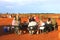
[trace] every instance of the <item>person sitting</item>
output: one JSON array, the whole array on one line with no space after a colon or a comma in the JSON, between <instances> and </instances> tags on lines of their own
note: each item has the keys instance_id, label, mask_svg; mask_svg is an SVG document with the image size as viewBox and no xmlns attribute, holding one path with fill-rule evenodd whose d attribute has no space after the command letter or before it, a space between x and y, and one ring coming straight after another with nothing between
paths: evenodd
<instances>
[{"instance_id":1,"label":"person sitting","mask_svg":"<svg viewBox=\"0 0 60 40\"><path fill-rule=\"evenodd\" d=\"M39 33L44 32L45 26L45 22L44 22L41 20L40 19L39 28L38 26L39 32Z\"/></svg>"},{"instance_id":2,"label":"person sitting","mask_svg":"<svg viewBox=\"0 0 60 40\"><path fill-rule=\"evenodd\" d=\"M51 17L50 19L49 17L46 23L46 28L48 31L49 32L53 30L53 26L51 21Z\"/></svg>"},{"instance_id":3,"label":"person sitting","mask_svg":"<svg viewBox=\"0 0 60 40\"><path fill-rule=\"evenodd\" d=\"M22 29L23 33L26 33L27 31L28 26L28 22L24 21L24 23L22 25Z\"/></svg>"},{"instance_id":4,"label":"person sitting","mask_svg":"<svg viewBox=\"0 0 60 40\"><path fill-rule=\"evenodd\" d=\"M29 17L29 22L28 27L32 26L36 26L37 24L37 23L35 19L35 15L31 16L33 17Z\"/></svg>"},{"instance_id":5,"label":"person sitting","mask_svg":"<svg viewBox=\"0 0 60 40\"><path fill-rule=\"evenodd\" d=\"M52 23L54 30L57 30L58 28L58 26L55 18L51 18Z\"/></svg>"},{"instance_id":6,"label":"person sitting","mask_svg":"<svg viewBox=\"0 0 60 40\"><path fill-rule=\"evenodd\" d=\"M37 28L37 22L33 21L31 21L30 23L29 21L28 27L29 33L32 34L36 32Z\"/></svg>"},{"instance_id":7,"label":"person sitting","mask_svg":"<svg viewBox=\"0 0 60 40\"><path fill-rule=\"evenodd\" d=\"M48 17L47 24L51 24L51 19L49 18Z\"/></svg>"}]
</instances>

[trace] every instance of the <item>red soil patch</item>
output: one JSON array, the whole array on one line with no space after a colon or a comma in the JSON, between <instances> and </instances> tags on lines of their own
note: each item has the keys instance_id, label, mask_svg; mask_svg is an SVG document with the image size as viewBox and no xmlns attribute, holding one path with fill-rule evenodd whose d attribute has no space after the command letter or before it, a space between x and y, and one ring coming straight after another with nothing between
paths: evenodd
<instances>
[{"instance_id":1,"label":"red soil patch","mask_svg":"<svg viewBox=\"0 0 60 40\"><path fill-rule=\"evenodd\" d=\"M28 17L22 17L21 19L21 23L28 22Z\"/></svg>"},{"instance_id":2,"label":"red soil patch","mask_svg":"<svg viewBox=\"0 0 60 40\"><path fill-rule=\"evenodd\" d=\"M0 18L0 26L7 25L12 25L13 18Z\"/></svg>"},{"instance_id":3,"label":"red soil patch","mask_svg":"<svg viewBox=\"0 0 60 40\"><path fill-rule=\"evenodd\" d=\"M40 34L37 35L37 34L32 35L28 34L19 35L13 34L6 35L2 36L0 36L0 40L58 40L58 31L52 31L52 32Z\"/></svg>"}]
</instances>

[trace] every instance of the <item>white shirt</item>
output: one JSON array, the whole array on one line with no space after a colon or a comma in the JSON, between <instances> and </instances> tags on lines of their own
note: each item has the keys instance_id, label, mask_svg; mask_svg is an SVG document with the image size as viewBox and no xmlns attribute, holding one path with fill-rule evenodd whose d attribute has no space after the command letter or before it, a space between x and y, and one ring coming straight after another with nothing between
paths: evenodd
<instances>
[{"instance_id":1,"label":"white shirt","mask_svg":"<svg viewBox=\"0 0 60 40\"><path fill-rule=\"evenodd\" d=\"M50 24L51 22L52 21L47 21L47 24Z\"/></svg>"},{"instance_id":2,"label":"white shirt","mask_svg":"<svg viewBox=\"0 0 60 40\"><path fill-rule=\"evenodd\" d=\"M28 28L30 26L34 26L38 24L34 21L33 21L29 23Z\"/></svg>"},{"instance_id":3,"label":"white shirt","mask_svg":"<svg viewBox=\"0 0 60 40\"><path fill-rule=\"evenodd\" d=\"M41 26L44 26L45 24L46 23L42 23Z\"/></svg>"}]
</instances>

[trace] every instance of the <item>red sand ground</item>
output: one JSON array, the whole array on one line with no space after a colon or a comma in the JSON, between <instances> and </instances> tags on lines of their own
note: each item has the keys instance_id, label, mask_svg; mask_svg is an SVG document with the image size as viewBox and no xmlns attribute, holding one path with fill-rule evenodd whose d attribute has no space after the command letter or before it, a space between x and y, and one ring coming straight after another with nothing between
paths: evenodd
<instances>
[{"instance_id":1,"label":"red sand ground","mask_svg":"<svg viewBox=\"0 0 60 40\"><path fill-rule=\"evenodd\" d=\"M1 36L0 35L0 40L59 40L58 37L58 31L51 31L53 32L39 34L38 35L36 34L33 35L27 34L20 35L12 34Z\"/></svg>"},{"instance_id":2,"label":"red sand ground","mask_svg":"<svg viewBox=\"0 0 60 40\"><path fill-rule=\"evenodd\" d=\"M0 40L60 40L60 27L59 25L57 32L56 30L48 33L37 34L31 35L27 33L25 34L20 35L14 34L10 34L2 35L0 36ZM58 20L57 21L60 25L60 20Z\"/></svg>"},{"instance_id":3,"label":"red sand ground","mask_svg":"<svg viewBox=\"0 0 60 40\"><path fill-rule=\"evenodd\" d=\"M0 18L0 26L3 25L12 25L13 18Z\"/></svg>"}]
</instances>

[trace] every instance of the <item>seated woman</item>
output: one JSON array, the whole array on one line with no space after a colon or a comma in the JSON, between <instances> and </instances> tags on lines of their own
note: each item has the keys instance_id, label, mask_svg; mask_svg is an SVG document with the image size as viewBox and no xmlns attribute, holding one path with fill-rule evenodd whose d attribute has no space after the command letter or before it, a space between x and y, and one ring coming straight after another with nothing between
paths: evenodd
<instances>
[{"instance_id":1,"label":"seated woman","mask_svg":"<svg viewBox=\"0 0 60 40\"><path fill-rule=\"evenodd\" d=\"M45 26L45 22L44 22L41 20L40 19L39 28L38 26L39 32L39 33L44 32Z\"/></svg>"},{"instance_id":2,"label":"seated woman","mask_svg":"<svg viewBox=\"0 0 60 40\"><path fill-rule=\"evenodd\" d=\"M47 24L51 24L51 19L49 18L48 17Z\"/></svg>"},{"instance_id":3,"label":"seated woman","mask_svg":"<svg viewBox=\"0 0 60 40\"><path fill-rule=\"evenodd\" d=\"M50 18L48 18L48 19L45 26L46 26L46 30L50 31L49 32L53 30L53 26Z\"/></svg>"},{"instance_id":4,"label":"seated woman","mask_svg":"<svg viewBox=\"0 0 60 40\"><path fill-rule=\"evenodd\" d=\"M54 30L57 30L58 28L58 26L55 18L51 18L52 23Z\"/></svg>"}]
</instances>

